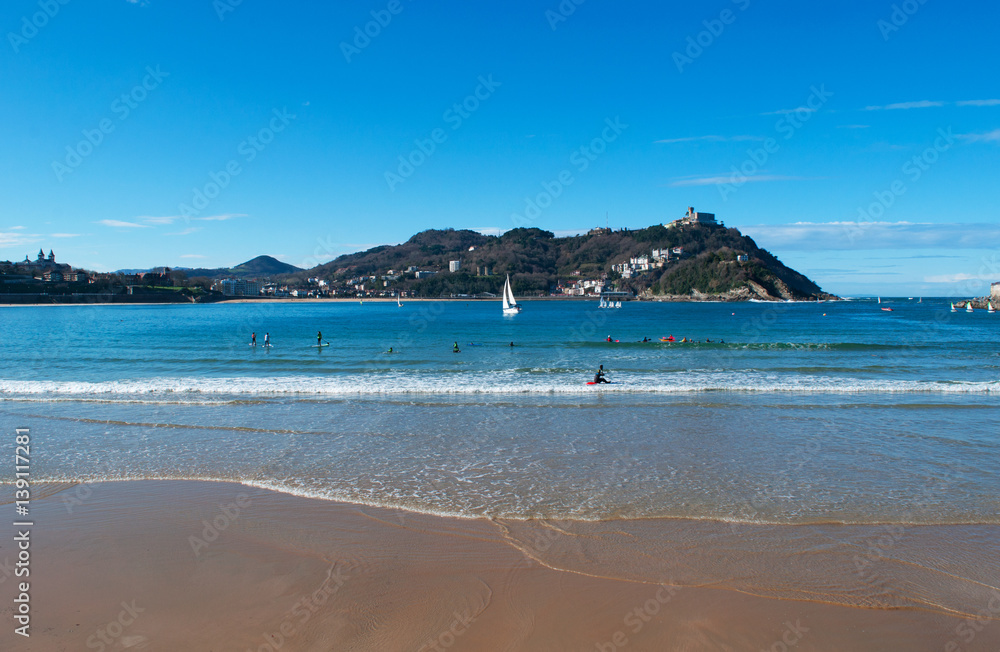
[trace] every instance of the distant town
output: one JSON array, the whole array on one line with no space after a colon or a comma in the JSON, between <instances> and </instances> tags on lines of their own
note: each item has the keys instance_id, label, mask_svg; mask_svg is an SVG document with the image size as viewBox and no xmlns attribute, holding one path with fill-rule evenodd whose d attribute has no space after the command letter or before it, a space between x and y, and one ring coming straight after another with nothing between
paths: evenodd
<instances>
[{"instance_id":1,"label":"distant town","mask_svg":"<svg viewBox=\"0 0 1000 652\"><path fill-rule=\"evenodd\" d=\"M582 235L560 238L538 228L517 228L495 237L472 231L448 229L419 232L404 244L378 247L340 257L307 271L263 255L232 268L196 269L167 267L99 273L58 262L52 249L19 262L0 261L0 303L116 301L121 302L205 302L239 298L496 298L508 274L517 296L611 298L619 300L657 298L684 300L808 299L826 295L812 281L787 267L736 229L728 228L712 214L689 207L682 217L643 229L596 227Z\"/></svg>"}]
</instances>

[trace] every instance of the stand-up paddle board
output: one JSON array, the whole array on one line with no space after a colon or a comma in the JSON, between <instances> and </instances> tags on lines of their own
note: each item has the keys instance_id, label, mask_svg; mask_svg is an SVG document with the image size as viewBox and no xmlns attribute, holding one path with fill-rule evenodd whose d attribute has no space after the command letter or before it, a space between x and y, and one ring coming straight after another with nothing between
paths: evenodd
<instances>
[{"instance_id":1,"label":"stand-up paddle board","mask_svg":"<svg viewBox=\"0 0 1000 652\"><path fill-rule=\"evenodd\" d=\"M326 347L330 345L329 343L325 343L317 345L312 345L311 348L319 348Z\"/></svg>"},{"instance_id":2,"label":"stand-up paddle board","mask_svg":"<svg viewBox=\"0 0 1000 652\"><path fill-rule=\"evenodd\" d=\"M611 384L617 384L613 381L609 381L604 383L599 383L592 381L590 381L585 384L590 385Z\"/></svg>"}]
</instances>

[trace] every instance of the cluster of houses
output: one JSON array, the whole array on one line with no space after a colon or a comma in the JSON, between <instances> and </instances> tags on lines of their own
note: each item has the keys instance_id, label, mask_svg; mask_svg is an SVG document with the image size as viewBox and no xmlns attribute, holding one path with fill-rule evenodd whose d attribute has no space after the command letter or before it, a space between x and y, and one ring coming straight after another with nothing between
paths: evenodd
<instances>
[{"instance_id":1,"label":"cluster of houses","mask_svg":"<svg viewBox=\"0 0 1000 652\"><path fill-rule=\"evenodd\" d=\"M73 283L85 283L92 284L104 282L112 282L123 285L148 285L173 286L169 269L161 268L148 272L129 274L96 273L74 268L66 264L58 263L52 250L46 255L40 249L36 258L32 260L27 256L21 262L0 261L0 281L4 284Z\"/></svg>"}]
</instances>

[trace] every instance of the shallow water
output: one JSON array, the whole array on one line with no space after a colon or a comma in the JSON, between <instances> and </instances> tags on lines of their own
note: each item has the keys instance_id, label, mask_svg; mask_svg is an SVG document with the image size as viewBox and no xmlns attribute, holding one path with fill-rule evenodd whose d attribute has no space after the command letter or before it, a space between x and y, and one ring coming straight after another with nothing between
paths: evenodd
<instances>
[{"instance_id":1,"label":"shallow water","mask_svg":"<svg viewBox=\"0 0 1000 652\"><path fill-rule=\"evenodd\" d=\"M805 304L627 304L619 310L598 310L595 302L528 302L522 315L503 319L495 302L275 304L148 306L49 306L1 309L5 338L0 369L0 417L9 431L17 424L32 427L35 480L95 480L141 478L225 479L319 497L453 515L587 520L674 517L746 523L917 523L994 524L1000 522L1000 404L999 316L948 312L947 300L894 300L889 314L870 301ZM274 349L248 347L250 331L270 332ZM597 388L584 384L603 363L614 384ZM660 343L668 335L699 340L696 344ZM332 346L312 349L319 328Z\"/></svg>"}]
</instances>

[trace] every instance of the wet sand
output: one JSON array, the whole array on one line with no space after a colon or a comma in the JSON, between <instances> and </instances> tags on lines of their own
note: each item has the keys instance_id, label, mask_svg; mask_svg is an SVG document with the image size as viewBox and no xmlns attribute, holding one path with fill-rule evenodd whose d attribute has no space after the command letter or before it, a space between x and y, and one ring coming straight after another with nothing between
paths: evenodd
<instances>
[{"instance_id":1,"label":"wet sand","mask_svg":"<svg viewBox=\"0 0 1000 652\"><path fill-rule=\"evenodd\" d=\"M810 540L779 542L784 535L768 528L693 521L569 523L463 520L304 498L234 484L185 481L137 481L40 488L32 500L31 639L15 635L11 612L17 581L7 571L15 556L10 518L0 528L0 607L6 624L0 635L1 650L602 650L996 650L1000 645L1000 592L996 591L999 531L993 526L928 526L895 531L871 527L799 526L795 534ZM856 586L834 575L852 563ZM851 585L857 595L837 595Z\"/></svg>"}]
</instances>

